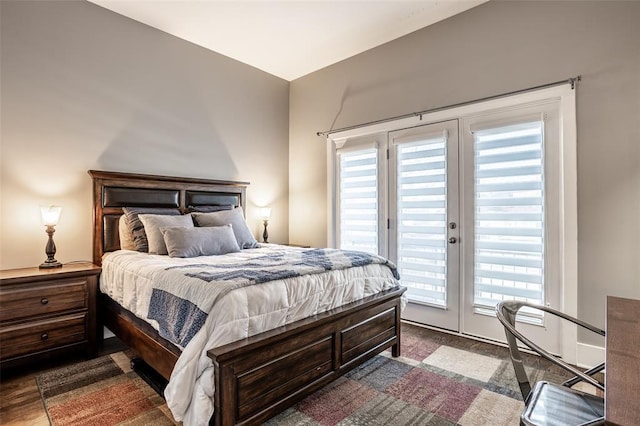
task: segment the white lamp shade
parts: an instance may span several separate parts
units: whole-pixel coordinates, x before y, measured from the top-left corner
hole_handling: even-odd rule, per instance
[[[270,218],[271,212],[271,208],[261,208],[259,211],[260,218],[263,220],[269,220]]]
[[[49,206],[45,206],[41,207],[41,213],[42,223],[47,226],[53,226],[57,225],[61,214],[62,207],[58,206],[51,205]]]

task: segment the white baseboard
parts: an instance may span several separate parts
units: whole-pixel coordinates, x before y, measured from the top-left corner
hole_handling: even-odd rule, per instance
[[[577,345],[577,362],[576,362],[578,366],[583,368],[588,367],[592,367],[601,363],[605,361],[605,348],[598,346],[586,344],[578,342]]]

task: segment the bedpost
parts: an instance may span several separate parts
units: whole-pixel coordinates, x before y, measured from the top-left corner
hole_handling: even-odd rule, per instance
[[[395,312],[395,316],[396,322],[395,326],[396,332],[396,342],[391,349],[393,357],[399,357],[401,354],[401,310],[402,312],[401,300],[399,297],[396,301]]]

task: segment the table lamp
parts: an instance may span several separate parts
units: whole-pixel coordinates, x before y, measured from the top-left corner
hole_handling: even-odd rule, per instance
[[[268,235],[267,228],[271,213],[271,208],[261,208],[259,212],[260,216],[263,221],[264,227],[263,237],[263,241],[264,243],[268,243]]]
[[[55,225],[57,225],[59,220],[62,208],[58,206],[49,205],[51,206],[41,207],[41,212],[42,224],[46,226],[46,232],[48,235],[48,241],[46,245],[45,252],[47,255],[47,259],[38,267],[42,269],[62,267],[62,263],[61,263],[55,259],[56,247],[53,239],[53,235],[55,231]]]

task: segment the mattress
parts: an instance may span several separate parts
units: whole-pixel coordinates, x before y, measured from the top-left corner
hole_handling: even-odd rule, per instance
[[[212,362],[206,355],[207,350],[269,330],[352,302],[399,285],[396,268],[383,258],[362,253],[325,249],[307,249],[269,244],[260,247],[220,256],[208,256],[186,259],[121,250],[107,254],[103,257],[100,290],[135,315],[148,323],[182,350],[165,391],[165,397],[175,419],[187,425],[207,425],[213,412],[214,383]]]

